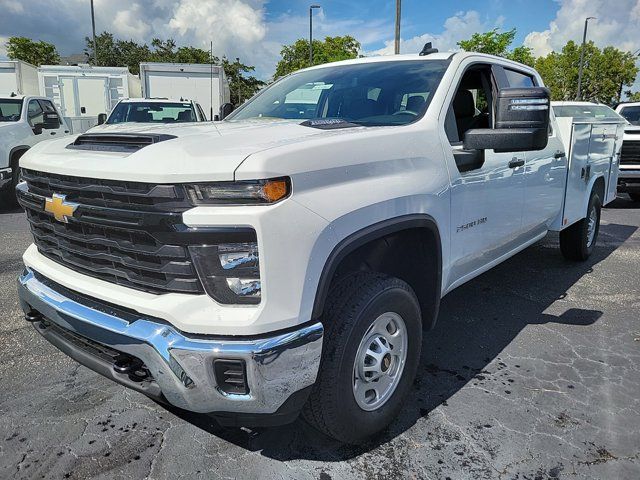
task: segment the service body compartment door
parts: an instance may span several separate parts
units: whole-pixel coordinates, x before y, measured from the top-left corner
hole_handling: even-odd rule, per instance
[[[587,194],[588,178],[590,174],[589,157],[590,142],[592,125],[589,123],[574,123],[570,129],[570,139],[569,143],[571,147],[568,153],[569,157],[567,175],[567,180],[562,221],[562,229],[584,218],[586,213],[584,199]],[[565,119],[571,121],[571,117]]]

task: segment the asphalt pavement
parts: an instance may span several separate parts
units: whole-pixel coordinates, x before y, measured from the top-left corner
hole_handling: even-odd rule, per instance
[[[21,255],[31,241],[24,214],[18,210],[0,212],[0,479],[120,478],[125,479],[151,478],[368,479],[412,478],[419,479],[640,479],[640,205],[621,197],[604,211],[598,246],[589,262],[577,264],[565,261],[559,252],[557,235],[552,234],[520,254],[449,294],[443,301],[438,326],[424,339],[422,364],[411,397],[394,425],[370,443],[358,448],[339,445],[299,421],[286,427],[254,430],[220,428],[206,416],[167,411],[145,397],[113,383],[74,362],[48,344],[23,320],[14,283],[22,268]]]

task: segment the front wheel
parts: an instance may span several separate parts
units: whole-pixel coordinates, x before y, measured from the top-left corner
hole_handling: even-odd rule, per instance
[[[589,200],[586,218],[572,225],[566,229],[560,232],[560,245],[561,251],[564,257],[570,260],[583,261],[588,259],[592,252],[596,242],[599,231],[601,212],[601,201],[599,195],[593,190]]]
[[[411,388],[419,362],[422,336],[422,322],[418,301],[411,287],[401,280],[381,274],[365,272],[352,275],[338,282],[329,295],[326,313],[323,319],[325,334],[323,353],[317,380],[303,413],[305,419],[320,431],[344,443],[356,444],[361,443],[387,426],[398,415],[404,399]]]

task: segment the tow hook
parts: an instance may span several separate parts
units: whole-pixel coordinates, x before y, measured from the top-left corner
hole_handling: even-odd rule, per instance
[[[113,365],[113,368],[117,373],[133,375],[143,367],[142,361],[136,358],[125,355],[121,355],[117,357]]]
[[[34,323],[38,322],[43,320],[42,313],[41,315],[38,311],[32,310],[25,314],[25,319],[27,322]]]

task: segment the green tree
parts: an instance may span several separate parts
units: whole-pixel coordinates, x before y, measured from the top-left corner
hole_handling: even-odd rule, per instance
[[[50,43],[42,41],[37,41],[24,37],[11,36],[6,44],[7,54],[8,58],[14,60],[21,60],[37,66],[48,64],[53,65],[60,63],[60,57],[55,46]]]
[[[231,103],[237,106],[250,98],[261,88],[266,84],[254,76],[248,74],[254,71],[255,67],[241,63],[238,58],[232,63],[228,59],[224,58],[222,60],[223,67],[229,83],[231,94]]]
[[[315,65],[333,62],[343,60],[357,58],[361,45],[355,38],[348,36],[326,37],[323,41],[317,40],[313,40],[313,64]],[[275,75],[276,78],[290,73],[299,69],[309,67],[309,40],[300,39],[290,45],[287,45],[282,48],[281,53],[282,58],[277,65]]]
[[[515,38],[517,32],[515,28],[506,32],[501,32],[497,28],[483,33],[474,33],[469,40],[462,40],[457,43],[459,47],[466,51],[490,54],[503,57],[531,66],[533,66],[535,61],[530,48],[523,45],[510,50],[510,48]]]
[[[640,102],[640,91],[636,92],[631,92],[633,91],[629,90],[625,92],[627,97],[625,101],[632,102]]]
[[[139,74],[139,64],[142,62],[150,61],[151,55],[151,49],[145,44],[139,44],[132,40],[122,40],[114,38],[113,34],[109,32],[103,32],[96,37],[97,51],[97,62],[99,66],[112,66],[127,67],[132,74]],[[87,57],[87,61],[91,64],[95,64],[93,39],[86,37],[86,47],[83,51]]]
[[[631,87],[638,72],[638,68],[635,64],[636,58],[629,52],[625,52],[610,46],[600,49],[592,42],[585,44],[582,84],[582,99],[609,104],[615,103],[620,100],[624,86]],[[536,60],[535,67],[541,75],[546,86],[550,88],[553,100],[573,100],[577,98],[577,91],[581,46],[570,40],[559,52],[552,52],[545,57],[541,57]]]

